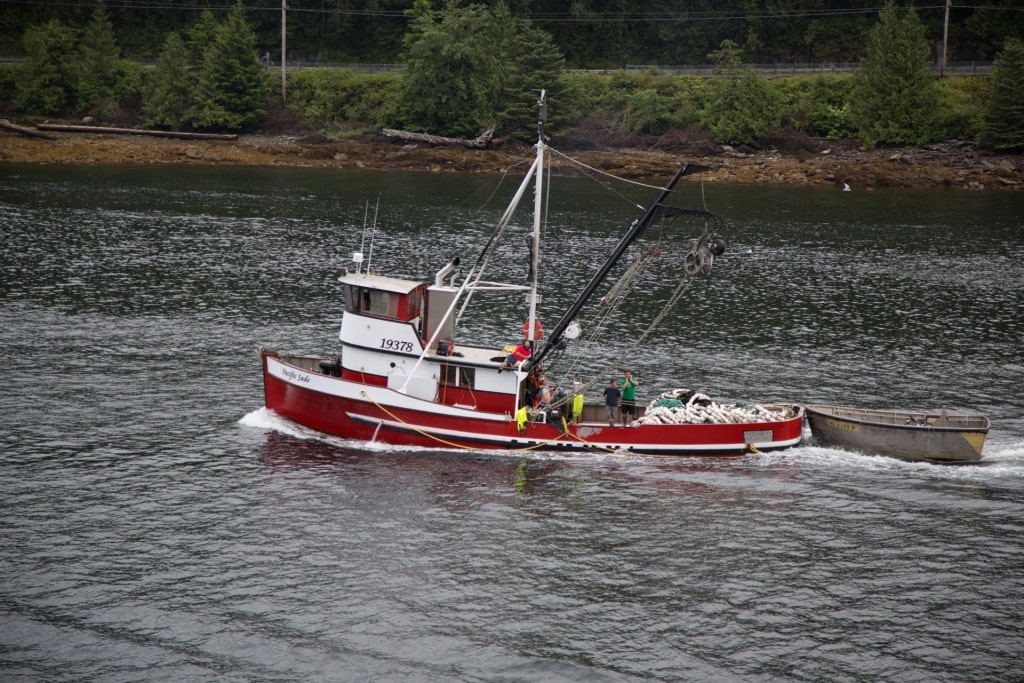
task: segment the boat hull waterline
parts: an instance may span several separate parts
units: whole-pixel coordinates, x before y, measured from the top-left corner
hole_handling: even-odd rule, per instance
[[[797,445],[802,439],[803,412],[799,405],[771,406],[787,413],[790,417],[774,421],[719,424],[668,424],[612,425],[598,420],[530,420],[521,425],[513,415],[480,411],[473,408],[441,405],[434,401],[416,398],[389,388],[327,375],[285,362],[279,353],[261,348],[267,408],[296,423],[327,435],[364,441],[376,441],[396,445],[443,449],[534,450],[617,453],[642,455],[738,457],[752,452],[777,450]]]
[[[975,462],[981,459],[983,446],[989,429],[988,417],[975,414],[952,414],[943,412],[867,409],[819,405],[806,405],[805,409],[808,423],[815,440],[824,445],[835,446],[867,454],[887,456],[909,461],[952,462]]]

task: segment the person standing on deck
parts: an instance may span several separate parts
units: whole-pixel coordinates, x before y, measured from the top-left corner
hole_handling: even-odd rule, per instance
[[[619,402],[621,394],[617,381],[612,379],[609,386],[604,389],[604,393],[607,417],[609,426],[613,426],[618,419]]]
[[[637,415],[635,400],[636,400],[636,390],[638,386],[638,381],[633,377],[631,372],[627,370],[624,374],[624,379],[619,382],[618,386],[622,393],[620,410],[622,417],[623,424],[625,425],[627,421],[627,415],[631,415],[634,420]]]

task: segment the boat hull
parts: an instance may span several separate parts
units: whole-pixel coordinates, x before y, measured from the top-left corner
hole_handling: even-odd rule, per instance
[[[540,450],[656,455],[737,457],[751,452],[775,450],[796,445],[802,440],[803,415],[801,406],[790,406],[791,417],[780,421],[718,424],[672,424],[621,426],[594,421],[577,423],[547,414],[533,415],[530,420],[520,425],[513,415],[483,412],[467,407],[449,406],[413,397],[384,387],[356,382],[343,378],[326,376],[287,365],[272,352],[261,351],[266,407],[298,424],[326,434],[344,438],[430,448]]]
[[[989,422],[986,416],[889,410],[858,409],[835,406],[807,405],[805,409],[808,423],[815,440],[824,445],[836,446],[868,454],[883,455],[909,461],[954,462],[974,462],[981,459],[983,446],[989,427]]]

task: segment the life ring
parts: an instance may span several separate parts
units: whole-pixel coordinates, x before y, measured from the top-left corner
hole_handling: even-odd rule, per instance
[[[543,335],[543,326],[539,320],[535,319],[534,324],[534,334],[533,339],[540,339]],[[522,327],[522,334],[524,338],[529,338],[529,321],[527,320]]]

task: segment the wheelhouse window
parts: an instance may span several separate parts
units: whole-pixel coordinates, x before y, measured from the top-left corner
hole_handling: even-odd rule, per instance
[[[396,296],[389,292],[350,285],[346,287],[345,308],[348,312],[369,314],[381,316],[393,316],[392,309],[392,300]]]
[[[446,363],[441,366],[441,382],[449,386],[457,386],[466,389],[473,389],[475,381],[475,369],[463,367]]]
[[[346,312],[358,313],[379,316],[404,321],[411,321],[419,317],[424,306],[426,287],[421,285],[408,293],[399,292],[360,286],[355,284],[349,284],[344,287],[345,308]]]

